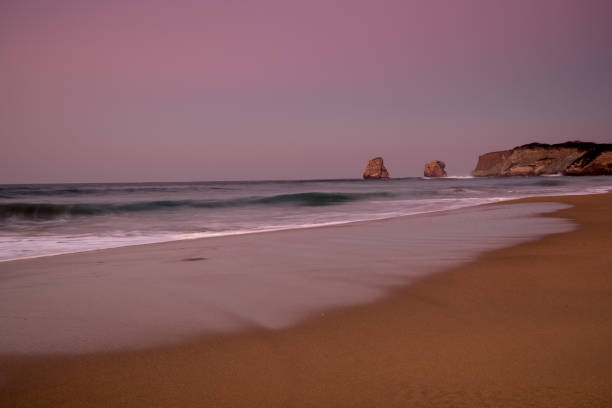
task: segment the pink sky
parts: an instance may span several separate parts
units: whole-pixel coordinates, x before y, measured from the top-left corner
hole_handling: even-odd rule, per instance
[[[10,0],[0,3],[0,183],[39,182],[140,181],[359,177],[367,158],[383,154],[393,176],[418,176],[425,161],[439,159],[446,161],[451,174],[468,174],[479,154],[533,141],[558,142],[574,139],[612,143],[612,2],[608,1],[172,1],[43,1]]]

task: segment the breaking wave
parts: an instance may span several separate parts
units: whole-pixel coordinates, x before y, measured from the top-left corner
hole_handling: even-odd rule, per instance
[[[70,216],[89,216],[122,213],[164,211],[187,208],[202,209],[210,209],[234,207],[272,205],[273,206],[297,206],[306,207],[327,206],[367,199],[385,197],[392,195],[384,192],[376,193],[340,193],[318,192],[305,192],[307,193],[285,194],[270,196],[261,196],[219,200],[165,200],[119,203],[69,203],[65,204],[45,203],[25,203],[17,202],[0,204],[0,221],[12,217],[23,219],[42,220]]]

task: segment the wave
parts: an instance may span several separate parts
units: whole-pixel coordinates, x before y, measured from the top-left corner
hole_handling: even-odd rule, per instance
[[[9,199],[17,199],[21,197],[27,198],[32,197],[51,197],[58,196],[58,197],[102,195],[140,193],[174,193],[182,191],[190,187],[179,188],[176,186],[152,186],[142,187],[138,186],[132,187],[125,186],[109,187],[54,187],[40,188],[36,187],[8,188],[4,188],[0,187],[0,198]]]
[[[335,205],[360,200],[390,196],[392,194],[383,192],[375,193],[349,193],[311,192],[287,194],[269,196],[246,197],[221,200],[164,200],[121,203],[70,203],[66,204],[44,203],[25,203],[17,202],[0,204],[0,220],[11,218],[38,220],[46,220],[69,216],[88,216],[123,213],[163,211],[181,208],[210,209],[259,205],[294,206],[310,207]]]
[[[108,195],[138,193],[175,193],[187,191],[234,190],[250,186],[269,185],[304,185],[316,183],[358,183],[364,181],[360,179],[344,179],[324,180],[315,179],[311,180],[296,180],[232,181],[220,182],[216,181],[198,182],[138,183],[115,183],[83,184],[5,185],[0,185],[0,199],[14,199],[34,197],[46,197],[57,196],[64,197],[88,195]]]
[[[549,179],[541,179],[534,183],[534,185],[539,186],[560,186],[565,185],[564,180],[554,179],[547,178]]]

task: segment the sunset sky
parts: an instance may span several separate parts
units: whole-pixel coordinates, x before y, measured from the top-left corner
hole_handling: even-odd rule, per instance
[[[360,177],[368,158],[383,155],[392,177],[420,176],[426,160],[445,160],[449,174],[469,174],[480,154],[535,141],[552,143],[573,140],[612,142],[612,1],[608,0],[338,1],[254,1],[169,1],[3,0],[0,6],[0,183],[340,178]]]

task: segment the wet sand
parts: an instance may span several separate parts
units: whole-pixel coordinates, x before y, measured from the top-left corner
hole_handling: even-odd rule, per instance
[[[307,318],[335,308],[370,303],[385,296],[392,288],[409,283],[428,273],[434,273],[473,259],[487,250],[507,247],[555,232],[570,231],[574,225],[563,219],[537,216],[566,206],[560,204],[539,203],[472,207],[466,209],[333,226],[168,242],[5,262],[0,263],[0,355],[70,353],[92,353],[123,349],[139,349],[186,342],[203,335],[256,328],[277,329],[289,327]]]
[[[1,357],[0,405],[20,407],[105,406],[212,406],[216,407],[323,406],[512,406],[607,407],[612,405],[612,198],[612,194],[532,199],[523,201],[568,203],[576,206],[551,215],[576,221],[580,227],[575,231],[547,236],[537,241],[486,253],[474,262],[426,277],[393,291],[391,295],[373,303],[326,312],[292,328],[275,330],[255,329],[239,334],[214,335],[177,346],[71,356],[24,357],[8,356]]]

